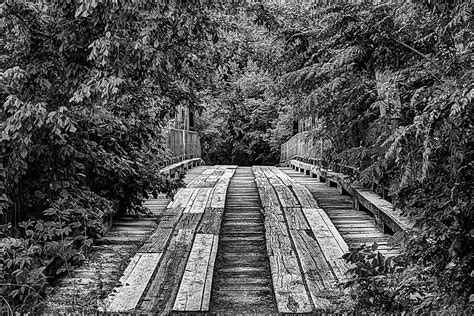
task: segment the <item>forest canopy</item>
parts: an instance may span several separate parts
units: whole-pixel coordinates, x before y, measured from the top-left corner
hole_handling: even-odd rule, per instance
[[[132,1],[122,0],[40,1],[8,0],[0,5],[0,215],[13,214],[9,248],[4,252],[0,271],[1,295],[17,308],[42,297],[48,274],[44,268],[54,260],[65,264],[82,260],[94,239],[102,235],[104,216],[143,211],[142,202],[151,193],[163,192],[172,195],[182,183],[159,174],[169,157],[163,136],[168,117],[182,104],[200,112],[195,127],[201,138],[203,157],[207,164],[272,165],[280,163],[280,146],[292,137],[294,120],[311,118],[317,123],[310,132],[313,137],[330,143],[322,151],[322,164],[330,169],[342,164],[357,170],[350,178],[392,201],[414,220],[416,229],[407,236],[399,236],[403,252],[397,272],[371,267],[357,271],[351,285],[355,290],[358,307],[371,311],[447,310],[453,312],[463,310],[473,299],[473,260],[472,163],[473,31],[472,6],[469,1],[436,2],[425,0],[379,3],[341,3],[325,5],[309,1],[256,2],[251,4],[213,3],[209,1]]]

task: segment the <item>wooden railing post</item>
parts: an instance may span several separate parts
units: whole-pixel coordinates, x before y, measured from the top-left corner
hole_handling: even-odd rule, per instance
[[[184,130],[182,131],[183,139],[183,156],[184,156],[183,160],[187,159],[186,158],[186,131]]]

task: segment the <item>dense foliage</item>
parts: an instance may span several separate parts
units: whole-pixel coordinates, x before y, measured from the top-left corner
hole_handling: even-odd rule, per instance
[[[218,22],[221,41],[217,45],[217,54],[220,67],[208,106],[199,128],[206,147],[209,161],[244,164],[277,163],[279,146],[291,137],[293,118],[317,118],[318,126],[313,131],[314,136],[326,140],[323,150],[323,164],[328,167],[349,166],[354,171],[353,180],[365,184],[384,197],[392,201],[414,220],[415,228],[406,238],[397,237],[403,248],[403,256],[388,259],[369,249],[354,250],[357,254],[348,259],[358,264],[352,284],[358,307],[375,311],[438,310],[458,311],[467,307],[473,290],[473,241],[472,184],[472,70],[473,45],[472,30],[472,7],[466,1],[455,1],[450,4],[439,4],[428,1],[406,1],[397,5],[389,4],[334,5],[328,6],[300,4],[289,1],[285,4],[254,6],[213,16]]]
[[[0,5],[0,131],[1,182],[0,191],[0,215],[11,216],[12,227],[9,231],[0,260],[0,297],[9,301],[12,308],[24,301],[32,303],[52,272],[49,267],[67,263],[83,256],[94,239],[103,233],[107,217],[117,213],[141,211],[141,201],[151,192],[173,193],[181,183],[159,175],[167,156],[161,130],[166,116],[179,104],[197,107],[200,100],[196,93],[206,78],[205,65],[195,66],[201,57],[198,52],[215,36],[209,20],[198,5],[180,7],[161,1],[32,1],[10,0]],[[17,226],[20,220],[28,221]]]
[[[275,14],[292,23],[281,31],[287,47],[281,77],[284,87],[301,95],[301,101],[293,103],[293,109],[299,117],[314,116],[321,122],[318,136],[331,141],[332,145],[325,153],[325,164],[336,169],[338,164],[352,166],[358,171],[354,179],[371,187],[379,193],[392,199],[415,222],[415,229],[403,242],[405,269],[389,270],[383,269],[371,275],[365,268],[360,270],[358,291],[377,288],[378,297],[370,296],[370,291],[359,297],[360,307],[378,310],[444,310],[455,311],[466,307],[473,292],[473,261],[472,165],[472,107],[473,85],[472,80],[473,34],[472,5],[463,1],[453,1],[450,5],[432,3],[428,1],[416,1],[395,5],[340,5],[324,8],[298,7],[278,8]],[[371,256],[369,260],[358,261],[362,266],[377,259]]]
[[[200,134],[205,162],[221,164],[226,163],[243,165],[262,164],[275,164],[278,160],[278,152],[272,149],[270,142],[272,125],[274,121],[278,116],[278,101],[274,95],[274,79],[270,73],[273,68],[274,58],[278,53],[279,47],[271,45],[275,38],[266,28],[255,23],[258,13],[259,6],[230,6],[222,10],[213,10],[210,17],[218,26],[219,41],[209,51],[212,59],[218,66],[210,83],[203,95],[206,109],[198,119],[197,130]]]
[[[457,0],[444,4],[426,0],[406,1],[399,4],[342,4],[327,6],[296,1],[275,5],[262,4],[203,7],[192,1],[181,7],[181,1],[48,1],[9,0],[0,5],[0,140],[0,214],[15,214],[12,223],[27,219],[7,239],[0,270],[1,297],[14,306],[39,296],[50,273],[47,268],[55,262],[67,270],[66,263],[82,257],[93,239],[103,233],[103,219],[118,212],[137,212],[150,191],[172,193],[179,185],[156,172],[167,158],[161,132],[165,117],[181,104],[196,108],[201,113],[195,125],[202,141],[203,157],[208,164],[230,163],[243,165],[279,163],[280,146],[293,135],[293,119],[317,118],[314,136],[325,140],[323,165],[335,168],[342,164],[354,168],[353,179],[391,200],[414,220],[414,230],[405,236],[397,236],[403,255],[388,259],[376,252],[377,245],[355,249],[344,257],[355,264],[350,283],[358,309],[376,311],[445,310],[452,313],[468,308],[474,289],[473,255],[472,170],[473,22],[470,2]]]

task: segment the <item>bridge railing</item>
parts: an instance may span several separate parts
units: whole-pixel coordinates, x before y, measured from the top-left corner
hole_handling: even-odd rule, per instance
[[[194,158],[201,158],[201,150],[200,139],[197,132],[177,129],[168,129],[165,131],[166,145],[171,152],[171,158],[166,163],[166,167],[167,167],[181,161],[190,160],[189,164],[195,165],[201,162]],[[9,224],[19,222],[19,212],[15,211],[14,212],[4,211],[2,213],[0,209],[0,232],[6,229]],[[2,198],[2,191],[0,188],[0,198]],[[4,167],[1,163],[0,167]]]
[[[327,166],[323,166],[323,159],[322,154],[323,150],[330,146],[330,142],[325,142],[308,132],[304,132],[295,135],[287,142],[281,146],[281,159],[280,163],[307,174],[313,177],[318,177],[321,181],[325,181],[327,185],[336,187],[341,194],[348,194],[352,196],[355,208],[364,208],[373,214],[378,228],[383,232],[390,231],[405,231],[414,226],[411,220],[401,215],[400,210],[396,209],[391,202],[388,201],[383,197],[376,194],[369,188],[365,188],[359,185],[354,185],[349,179],[351,175],[357,174],[360,171],[354,167],[336,163],[331,164]]]
[[[200,139],[197,132],[185,130],[177,129],[171,129],[166,130],[166,147],[170,150],[171,154],[171,158],[168,162],[167,165],[173,164],[177,162],[189,159],[197,158],[201,158],[201,148]]]
[[[295,135],[285,143],[281,145],[281,151],[280,164],[284,164],[293,159],[297,160],[317,166],[322,167],[323,159],[324,159],[323,152],[332,146],[330,141],[324,140],[318,136],[315,135],[309,131],[306,131]],[[359,170],[355,167],[333,162],[331,165],[326,165],[325,168],[328,168],[338,172],[342,172],[351,175]]]
[[[289,140],[285,143],[281,145],[281,152],[280,163],[284,163],[292,159],[299,159],[302,161],[314,164],[320,164],[323,157],[322,156],[323,150],[331,146],[330,141],[324,141],[319,137],[308,131],[304,131],[295,135]]]

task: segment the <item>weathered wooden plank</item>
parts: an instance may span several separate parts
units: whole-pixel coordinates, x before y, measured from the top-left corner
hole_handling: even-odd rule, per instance
[[[309,230],[310,228],[304,215],[301,208],[297,207],[293,207],[295,208],[283,208],[288,224],[289,229],[302,230]]]
[[[201,222],[198,227],[197,231],[198,233],[211,234],[218,235],[220,231],[224,210],[223,208],[217,208],[207,207],[202,218]]]
[[[139,260],[141,256],[141,254],[137,254],[131,258],[129,263],[123,273],[119,280],[119,282],[124,283],[128,278],[132,272]]]
[[[280,205],[277,194],[271,185],[267,182],[262,181],[259,183],[257,183],[257,185],[261,202],[262,207],[280,207]]]
[[[214,186],[224,173],[224,170],[216,170],[204,181],[205,183],[206,184],[210,186]]]
[[[286,313],[305,313],[313,311],[313,306],[306,290],[303,279],[298,264],[298,260],[292,248],[288,231],[284,222],[282,222],[275,216],[271,214],[265,214],[265,223],[267,242],[267,249],[269,257],[275,295],[279,312]]]
[[[318,212],[324,222],[334,237],[341,249],[343,253],[347,253],[349,251],[348,247],[346,243],[335,226],[334,225],[331,220],[323,209],[319,208],[315,208],[314,210]]]
[[[172,309],[176,295],[178,291],[180,281],[184,272],[188,255],[192,247],[194,233],[194,229],[180,229],[175,231],[163,256],[162,260],[148,289],[141,301],[137,309],[149,312],[168,312]]]
[[[336,287],[337,281],[322,252],[316,240],[308,231],[300,230],[290,230],[291,235],[299,258],[306,283],[314,305],[315,305],[316,310],[327,310],[331,309],[331,304],[329,300],[324,297],[329,295],[333,296],[337,291]]]
[[[158,228],[153,234],[148,237],[143,246],[139,249],[138,253],[162,253],[164,250],[173,230],[172,228]]]
[[[261,169],[264,175],[267,179],[270,184],[273,185],[284,185],[283,181],[278,177],[266,166],[262,166]]]
[[[183,213],[182,216],[177,224],[175,229],[195,229],[199,223],[201,219],[203,214],[201,213]]]
[[[201,309],[207,272],[214,238],[214,235],[210,234],[196,234],[196,235],[193,245],[179,289],[174,305],[173,310],[180,311],[200,311]]]
[[[227,191],[230,181],[231,180],[226,180],[220,179],[217,183],[214,189],[210,198],[210,201],[208,206],[212,208],[224,208],[225,206],[225,202]]]
[[[212,188],[199,188],[197,192],[194,201],[192,202],[192,206],[189,202],[184,211],[184,213],[203,213],[205,209],[207,203],[212,191]]]
[[[299,202],[294,195],[290,189],[290,188],[285,185],[281,184],[273,184],[273,188],[274,188],[279,198],[280,202],[283,207],[298,207],[300,206]]]
[[[193,194],[195,193],[196,189],[194,188],[180,188],[175,195],[175,197],[173,201],[169,202],[168,207],[169,208],[185,207],[188,203]]]
[[[168,228],[172,228],[176,226],[176,224],[179,220],[184,210],[184,207],[179,207],[175,208],[170,208],[166,210],[160,218],[160,220],[158,225],[158,229]]]
[[[212,166],[208,168],[202,172],[202,174],[203,176],[207,175],[211,175],[213,172],[217,170],[217,167],[216,166]],[[202,177],[205,179],[206,178],[208,177]]]
[[[272,166],[272,167],[267,168],[271,171],[282,181],[282,183],[288,186],[292,186],[294,183],[293,179],[284,173],[279,169],[276,167]]]
[[[212,283],[215,264],[216,259],[217,255],[218,245],[219,239],[218,235],[214,235],[212,247],[209,262],[207,269],[206,278],[204,289],[203,297],[201,307],[201,311],[209,311],[211,296]]]
[[[194,203],[194,202],[199,194],[199,193],[201,189],[199,188],[195,188],[192,190],[194,190],[188,202],[184,207],[183,213],[188,213]]]
[[[188,188],[192,188],[209,187],[209,184],[206,184],[206,181],[217,168],[215,167],[209,167],[209,168],[203,171],[200,175],[190,182],[187,186]]]
[[[123,282],[121,287],[117,289],[118,292],[116,293],[107,308],[107,312],[116,312],[131,311],[135,309],[140,299],[152,276],[154,271],[163,253],[144,253],[142,254],[138,254],[140,257],[138,261],[128,277]]]
[[[274,216],[281,222],[285,222],[285,220],[283,212],[281,207],[279,206],[272,206],[270,207],[265,207],[262,209],[265,217],[266,216],[269,215]]]
[[[295,183],[292,187],[295,194],[300,203],[303,208],[318,208],[319,206],[317,202],[314,198],[309,190],[303,186]]]
[[[338,242],[329,229],[324,221],[321,217],[319,213],[314,209],[303,209],[303,213],[304,213],[307,219],[312,231],[315,236],[318,243],[329,265],[333,270],[338,279],[343,280],[345,279],[345,274],[349,267],[342,258],[344,252],[341,248]]]

